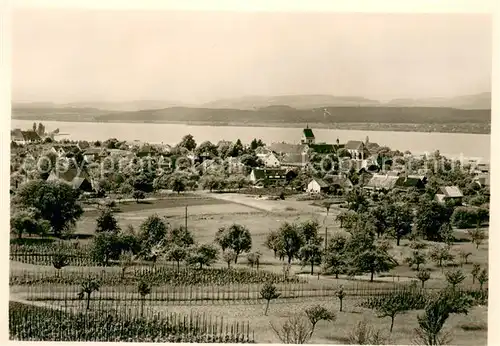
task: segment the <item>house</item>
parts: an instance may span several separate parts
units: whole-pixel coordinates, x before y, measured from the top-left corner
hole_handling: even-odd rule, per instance
[[[99,148],[89,148],[83,152],[84,161],[88,163],[94,162],[103,155],[103,149]]]
[[[379,190],[391,190],[395,188],[398,180],[401,178],[397,176],[390,176],[386,174],[374,174],[364,187],[365,189],[378,191]]]
[[[90,148],[90,146],[89,142],[85,141],[79,141],[77,144],[78,149],[82,151],[84,151],[89,148]]]
[[[266,147],[259,147],[255,149],[255,153],[258,158],[263,159],[272,152],[272,150]]]
[[[309,156],[306,154],[284,154],[280,159],[280,163],[281,167],[286,168],[293,168],[297,167],[299,168],[303,168],[307,166],[309,162]]]
[[[265,157],[262,160],[265,166],[265,167],[274,168],[280,167],[280,162],[276,155],[272,152]]]
[[[231,173],[236,174],[240,174],[245,172],[246,168],[245,164],[242,163],[239,158],[235,157],[227,157],[225,161],[228,167],[228,171],[231,175]]]
[[[479,186],[484,187],[489,187],[490,185],[490,175],[488,174],[482,174],[475,177],[474,180]]]
[[[275,153],[279,155],[290,154],[303,154],[301,153],[307,154],[310,147],[306,144],[300,144],[278,143],[272,143],[269,148],[271,150]]]
[[[92,192],[94,189],[94,185],[90,177],[86,171],[80,171],[80,169],[75,167],[71,167],[66,170],[53,169],[46,181],[58,181],[69,185],[73,187],[73,189],[78,189],[85,192]]]
[[[488,174],[490,171],[490,164],[486,163],[478,163],[473,169],[473,173],[477,175]]]
[[[449,200],[454,200],[456,203],[461,204],[463,198],[463,194],[459,188],[460,187],[454,186],[444,186],[440,187],[439,192],[435,195],[435,199],[440,203],[444,203]]]
[[[317,178],[313,178],[308,184],[306,190],[307,192],[312,193],[329,193],[330,191],[330,185],[326,182],[324,180]]]
[[[72,153],[76,153],[80,151],[79,147],[76,145],[53,145],[50,150],[50,151],[54,153],[59,157],[64,157],[68,155],[66,154]]]
[[[154,148],[150,145],[148,144],[144,144],[137,150],[136,155],[138,157],[142,157],[153,156],[155,151],[154,152]],[[187,157],[193,160],[195,159],[188,156]]]
[[[284,183],[286,180],[286,171],[283,169],[268,169],[266,168],[262,169],[258,168],[254,168],[250,174],[249,179],[254,185],[260,182],[267,183]]]
[[[337,174],[339,175],[325,175],[324,179],[330,186],[331,190],[348,190],[354,187],[351,181],[346,175],[342,174]]]
[[[23,144],[40,142],[41,141],[41,137],[34,131],[33,130],[23,131],[19,129],[14,129],[16,130],[11,131],[11,141],[15,142],[17,144]]]
[[[412,175],[408,175],[406,176],[399,176],[399,179],[396,184],[397,187],[403,189],[415,188],[419,190],[425,189],[425,185],[428,179],[424,176]]]
[[[22,131],[23,136],[26,143],[32,143],[39,142],[41,141],[41,137],[38,134],[38,133],[32,130],[27,130],[29,131]]]
[[[24,136],[23,135],[21,129],[13,129],[15,130],[11,130],[11,141],[16,143],[17,144],[25,144]]]
[[[303,134],[301,139],[301,143],[310,145],[315,143],[315,137],[312,130],[307,125],[305,129],[303,129]]]
[[[370,156],[370,152],[369,151],[366,147],[363,141],[348,141],[345,145],[345,149],[348,151],[352,158],[364,160],[366,158]]]

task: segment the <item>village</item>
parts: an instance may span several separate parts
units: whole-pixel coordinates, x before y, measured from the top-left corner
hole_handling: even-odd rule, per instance
[[[68,140],[54,141],[54,133],[46,134],[41,122],[36,130],[22,131],[18,129],[11,131],[12,148],[25,153],[12,156],[11,173],[13,177],[13,188],[22,180],[30,180],[28,172],[19,170],[20,156],[26,161],[35,161],[45,154],[53,155],[58,159],[75,159],[78,163],[72,167],[53,166],[46,179],[62,181],[87,193],[103,191],[99,184],[99,177],[93,177],[89,172],[105,163],[122,161],[122,167],[135,160],[156,160],[171,171],[180,157],[187,158],[189,168],[195,168],[195,172],[203,174],[222,173],[221,178],[239,175],[239,188],[246,187],[261,188],[278,187],[316,194],[343,196],[356,185],[368,191],[383,191],[417,189],[424,190],[434,168],[426,162],[437,162],[429,155],[412,155],[408,150],[404,153],[370,142],[368,137],[363,141],[351,140],[341,145],[337,139],[335,143],[317,143],[312,128],[303,129],[300,144],[280,143],[265,144],[256,140],[251,146],[222,141],[216,144],[205,142],[199,145],[181,146],[182,150],[169,145],[141,143],[137,141],[123,142],[113,139],[103,143],[82,141],[72,142]],[[466,170],[470,179],[481,188],[489,186],[489,164],[469,161],[457,163],[452,167],[448,162],[448,169]],[[439,186],[435,194],[436,200],[443,202],[448,198],[462,198],[464,185],[459,186]],[[219,181],[216,190],[229,188]],[[187,170],[186,160],[181,161],[181,170]],[[438,163],[445,169],[446,157]],[[184,188],[193,188],[193,184],[186,183]]]
[[[19,304],[11,313],[11,329],[18,335],[33,335],[21,328],[31,307],[48,318],[37,319],[39,338],[47,340],[55,337],[49,322],[63,313],[68,332],[60,340],[91,340],[104,326],[107,314],[114,310],[118,327],[107,333],[106,340],[125,338],[215,342],[284,342],[282,332],[296,323],[319,323],[302,339],[293,339],[293,343],[358,343],[365,328],[372,330],[370,342],[409,343],[413,334],[407,326],[417,324],[417,318],[435,294],[445,297],[471,297],[464,309],[480,321],[472,325],[460,316],[449,322],[455,337],[471,345],[485,339],[490,181],[489,163],[467,161],[459,162],[435,152],[424,155],[389,148],[368,139],[317,143],[313,128],[297,129],[297,143],[265,143],[256,138],[249,143],[225,141],[199,143],[188,133],[175,145],[121,141],[115,138],[93,142],[56,139],[57,130],[47,133],[43,124],[33,124],[33,130],[11,130],[11,218],[10,271],[11,304]],[[170,331],[175,318],[216,330],[210,334],[188,326],[182,337]],[[128,318],[158,323],[152,328],[124,332]],[[81,332],[75,319],[83,318],[92,325]],[[215,323],[193,313],[194,308],[215,317]],[[392,317],[390,329],[380,316]]]

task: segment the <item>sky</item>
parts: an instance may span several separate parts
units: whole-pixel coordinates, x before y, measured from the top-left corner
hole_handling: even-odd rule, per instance
[[[14,101],[51,102],[59,103],[85,101],[114,102],[141,100],[162,100],[197,104],[218,99],[257,95],[322,94],[341,96],[359,96],[381,100],[397,98],[450,97],[491,91],[492,47],[492,20],[488,14],[375,14],[321,13],[257,13],[90,10],[78,9],[16,9],[12,16],[12,97]]]

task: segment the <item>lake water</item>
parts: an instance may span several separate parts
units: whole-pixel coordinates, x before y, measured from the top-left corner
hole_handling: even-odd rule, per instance
[[[303,131],[299,128],[252,127],[236,126],[202,126],[178,124],[122,123],[63,122],[53,121],[43,121],[44,125],[49,132],[59,128],[61,133],[68,134],[57,138],[66,138],[74,140],[85,140],[92,141],[113,138],[120,140],[136,140],[153,143],[164,143],[173,145],[177,143],[187,134],[193,135],[195,140],[200,143],[206,140],[216,143],[220,140],[229,140],[234,141],[240,138],[243,143],[248,143],[254,138],[261,138],[265,143],[280,142],[299,143]],[[335,143],[338,138],[342,144],[349,140],[365,140],[368,135],[370,141],[402,151],[409,150],[413,153],[423,153],[438,150],[445,156],[456,157],[478,158],[489,162],[490,152],[490,134],[439,133],[405,132],[367,131],[353,130],[319,129],[313,129],[317,142]],[[11,127],[27,129],[32,127],[33,121],[11,119]]]

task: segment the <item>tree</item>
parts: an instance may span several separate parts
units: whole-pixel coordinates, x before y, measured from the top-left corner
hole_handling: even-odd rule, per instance
[[[185,178],[179,175],[173,175],[169,181],[168,187],[172,189],[172,191],[179,193],[177,194],[180,194],[180,192],[185,191],[186,187],[186,183]]]
[[[390,228],[389,222],[390,218],[389,213],[389,207],[386,202],[385,204],[378,205],[373,208],[370,210],[370,214],[373,218],[375,220],[375,224],[377,231],[377,236],[382,236],[386,230]],[[392,234],[396,236],[396,233]]]
[[[278,292],[276,286],[270,282],[266,282],[262,288],[260,292],[261,297],[267,301],[264,315],[267,316],[267,314],[269,306],[271,300],[279,298],[281,294],[279,293]]]
[[[429,280],[431,276],[430,273],[431,272],[427,269],[422,269],[417,272],[417,277],[421,283],[423,289],[425,285],[425,282]]]
[[[132,251],[124,251],[120,254],[119,258],[121,270],[121,280],[124,280],[125,276],[126,269],[134,265],[135,259],[135,258]]]
[[[135,193],[133,186],[129,183],[127,182],[122,184],[121,184],[119,188],[119,193],[121,193],[123,195],[127,196],[133,193]],[[138,198],[134,196],[133,198],[137,200],[136,201],[137,203],[139,199],[143,199],[142,198]],[[139,195],[138,195],[139,197],[141,196]],[[140,190],[139,192],[141,192]]]
[[[81,289],[78,295],[78,299],[83,299],[86,294],[87,299],[87,303],[86,308],[88,311],[90,309],[90,305],[91,295],[93,292],[98,291],[101,285],[100,281],[97,278],[89,277],[83,281],[81,285]]]
[[[339,311],[342,312],[343,306],[343,299],[345,298],[346,294],[344,290],[342,285],[336,290],[335,294],[336,296],[339,300],[340,306]]]
[[[412,256],[410,257],[405,258],[405,263],[407,263],[408,264],[410,268],[414,266],[416,266],[416,270],[418,271],[421,265],[426,263],[426,255],[417,250],[416,250],[412,252]]]
[[[349,344],[356,345],[384,345],[388,343],[385,337],[384,337],[379,329],[375,329],[366,323],[368,322],[364,319],[359,321],[353,329],[348,338]]]
[[[198,146],[195,151],[196,155],[201,156],[207,156],[210,158],[217,156],[217,146],[213,144],[209,141],[205,141],[198,145]]]
[[[193,265],[198,264],[200,269],[202,269],[204,265],[209,266],[215,262],[217,258],[218,254],[218,250],[212,245],[208,244],[204,244],[196,247],[192,252],[188,258],[188,262]]]
[[[304,240],[299,228],[296,224],[291,224],[285,221],[281,226],[278,231],[278,252],[282,253],[283,255],[288,257],[288,264],[290,264],[293,259],[298,258],[300,249],[304,244]]]
[[[349,210],[358,211],[366,210],[368,206],[368,200],[365,193],[359,188],[355,188],[348,193],[346,201],[347,201]]]
[[[389,317],[391,318],[390,333],[392,333],[394,324],[395,318],[398,314],[402,314],[408,311],[408,310],[421,308],[423,306],[412,306],[414,302],[407,292],[398,292],[396,291],[380,298],[370,298],[361,305],[369,308],[375,309],[377,313],[377,317],[382,318]]]
[[[450,210],[447,206],[441,204],[435,201],[431,201],[425,200],[424,202],[419,204],[417,208],[415,226],[427,240],[434,241],[439,241],[443,240],[439,231],[441,227],[444,223],[449,223],[451,215]]]
[[[411,233],[413,218],[413,213],[411,208],[406,204],[399,203],[390,205],[388,209],[388,221],[387,223],[391,230],[391,235],[395,238],[397,242],[397,246],[399,246],[401,238],[407,234]]]
[[[468,264],[468,257],[472,255],[472,253],[461,249],[460,251],[459,249],[459,254],[461,261],[461,266],[463,266],[463,264]]]
[[[310,274],[313,275],[314,273],[314,265],[321,265],[322,256],[321,249],[319,245],[312,243],[308,243],[300,248],[298,255],[302,262],[303,266],[307,265],[311,265],[311,270]]]
[[[476,249],[480,248],[479,247],[486,238],[486,235],[484,230],[479,228],[477,228],[473,230],[468,230],[469,235],[471,239],[471,242],[476,245]]]
[[[144,306],[145,296],[151,293],[151,287],[149,283],[143,278],[139,281],[138,286],[138,293],[140,294],[141,298],[141,308],[140,313],[141,317],[143,316],[144,312]]]
[[[319,227],[320,227],[319,223],[315,220],[309,220],[300,224],[300,231],[303,237],[304,243],[307,244],[315,244],[319,245],[322,241],[322,239],[319,235]]]
[[[119,232],[120,228],[116,219],[113,214],[111,208],[106,208],[102,210],[101,211],[96,221],[97,224],[96,229],[96,233],[109,232],[115,233]]]
[[[136,201],[136,203],[139,203],[139,200],[143,200],[145,197],[145,195],[143,191],[139,190],[134,190],[133,195],[133,197]]]
[[[488,274],[486,270],[487,269],[484,269],[478,274],[477,279],[480,284],[480,290],[483,290],[483,286],[488,280]]]
[[[343,211],[339,214],[337,215],[336,220],[336,221],[340,222],[340,228],[344,228],[348,231],[352,230],[355,226],[360,218],[358,214],[351,210],[347,210],[349,211]]]
[[[312,326],[310,322],[301,314],[295,314],[290,316],[286,322],[280,327],[275,326],[271,321],[270,323],[271,327],[275,334],[283,344],[303,344],[309,341],[312,335]]]
[[[443,334],[442,329],[450,314],[455,313],[461,313],[466,314],[470,308],[471,304],[470,298],[457,292],[445,290],[435,298],[430,301],[426,306],[424,314],[417,316],[418,322],[418,326],[415,330],[416,343],[432,346],[448,344],[451,340],[449,334]]]
[[[355,254],[351,264],[355,273],[370,273],[370,282],[373,282],[374,274],[389,271],[397,266],[396,260],[392,257],[385,251],[375,248],[371,249],[365,250],[357,254]]]
[[[479,264],[475,263],[474,265],[473,263],[473,269],[472,267],[471,273],[473,280],[473,284],[475,284],[475,280],[476,280],[480,272],[481,268]]]
[[[439,267],[443,267],[443,262],[446,262],[453,261],[454,257],[451,253],[450,251],[450,247],[448,246],[444,246],[437,245],[433,246],[430,252],[430,258],[437,263]]]
[[[247,260],[249,265],[253,268],[254,266],[255,265],[258,271],[259,268],[261,253],[257,251],[258,252],[252,252],[247,255]]]
[[[440,226],[439,231],[439,236],[442,241],[448,246],[452,246],[455,240],[453,232],[453,229],[450,223],[446,222],[445,222]]]
[[[338,279],[340,274],[344,274],[347,270],[347,262],[343,253],[331,251],[332,250],[326,250],[323,259],[323,272],[328,275],[335,275],[335,278]]]
[[[277,253],[279,249],[279,234],[278,232],[273,230],[266,236],[265,246],[274,252],[274,257],[276,258]]]
[[[180,247],[188,247],[194,245],[194,238],[191,232],[183,226],[178,227],[170,228],[167,233],[166,240],[167,244],[174,244]]]
[[[190,151],[194,150],[197,147],[196,142],[191,134],[187,134],[189,135],[184,136],[181,141],[178,145],[178,147],[185,148]]]
[[[320,321],[322,320],[327,321],[335,321],[336,317],[335,313],[332,312],[320,305],[316,305],[314,306],[306,309],[305,312],[311,324],[311,333],[310,331],[311,338],[315,328],[316,324]]]
[[[59,245],[57,250],[55,254],[52,257],[52,264],[54,268],[59,270],[66,266],[70,264],[70,258],[66,250],[63,246]]]
[[[26,183],[21,186],[16,194],[14,203],[25,209],[34,208],[41,219],[47,220],[50,224],[55,236],[60,237],[62,236],[63,231],[67,231],[73,226],[83,213],[83,209],[78,203],[78,192],[68,185],[64,183],[50,181],[50,182],[35,180]]]
[[[146,219],[140,226],[139,235],[139,239],[141,243],[141,246],[143,253],[149,253],[154,245],[159,245],[163,243],[167,234],[168,227],[164,220],[157,215],[158,214],[153,214]]]
[[[223,253],[222,255],[224,262],[226,262],[228,266],[228,269],[230,269],[230,263],[236,260],[237,255],[236,254],[234,250],[230,249],[226,249]]]
[[[445,277],[447,281],[452,287],[453,289],[458,285],[465,280],[465,276],[461,271],[457,269],[458,270],[452,270],[448,271],[445,275]]]
[[[189,254],[188,252],[188,248],[186,247],[181,246],[177,244],[174,244],[169,246],[165,254],[165,259],[168,261],[175,261],[177,264],[177,272],[181,271],[180,270],[180,262],[185,260],[187,259]]]
[[[250,149],[253,150],[257,149],[259,147],[265,147],[265,143],[260,139],[258,139],[258,140],[254,138],[251,142],[250,145]]]
[[[105,266],[108,265],[110,260],[118,260],[123,248],[123,243],[118,234],[109,232],[104,232],[96,235],[93,239],[91,244],[91,248],[90,253],[93,260]]]
[[[33,208],[26,210],[21,210],[14,212],[10,219],[10,232],[17,235],[20,240],[24,234],[35,235],[43,235],[49,232],[50,228],[50,223],[45,220],[37,218],[37,211]]]
[[[234,224],[228,227],[221,227],[216,234],[215,241],[220,245],[222,250],[231,249],[234,251],[235,255],[234,261],[236,265],[239,254],[245,252],[250,252],[252,245],[252,240],[250,232],[245,226]]]

